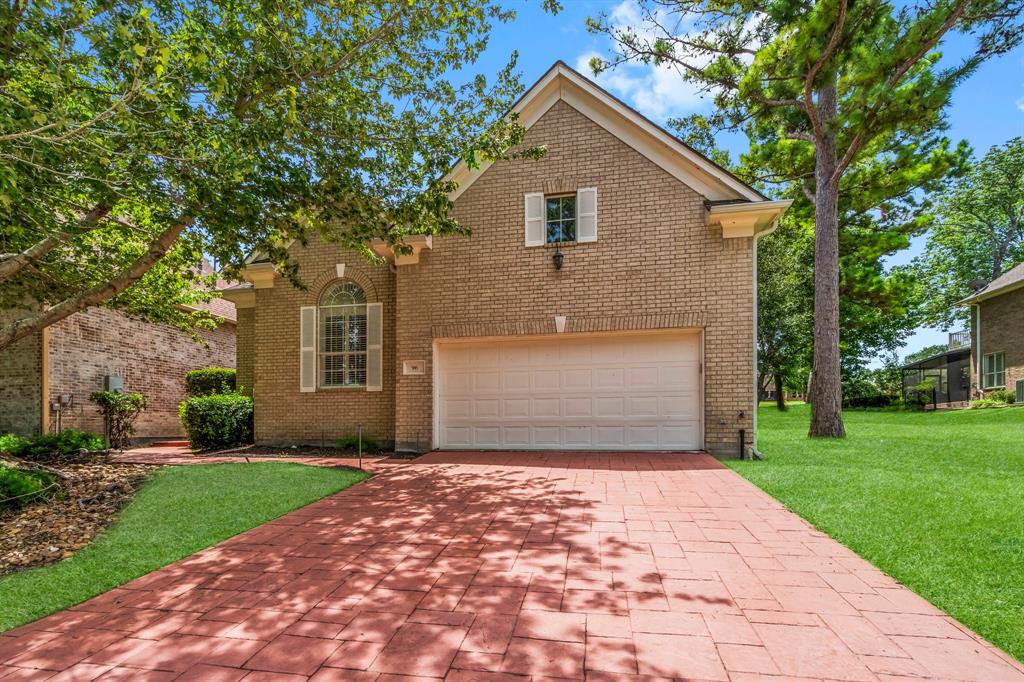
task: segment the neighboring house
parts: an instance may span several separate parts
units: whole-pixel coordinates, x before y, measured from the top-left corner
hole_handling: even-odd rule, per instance
[[[971,397],[971,337],[968,331],[950,333],[946,350],[928,357],[906,364],[902,366],[902,394],[905,401],[912,397],[923,381],[931,388],[924,392],[925,401],[933,407],[964,407]]]
[[[995,389],[1005,388],[1016,392],[1020,402],[1024,402],[1024,262],[1002,275],[960,302],[971,307],[971,329],[973,342],[971,347],[972,367],[972,384],[979,394]]]
[[[178,405],[184,398],[184,375],[189,370],[209,366],[235,366],[235,309],[227,300],[215,299],[204,306],[222,321],[216,330],[198,332],[207,345],[198,344],[185,333],[173,327],[141,321],[108,308],[96,307],[75,314],[0,352],[0,433],[10,432],[30,436],[71,427],[99,433],[103,432],[102,417],[88,396],[103,389],[108,376],[121,381],[125,391],[145,394],[149,405],[136,422],[136,439],[176,438],[184,435],[178,416]]]
[[[542,160],[501,161],[473,170],[460,162],[452,172],[454,217],[472,229],[472,236],[416,236],[405,241],[413,252],[395,255],[380,241],[370,246],[388,262],[376,267],[356,253],[322,241],[290,248],[307,290],[293,288],[257,255],[243,273],[249,283],[224,292],[238,306],[238,383],[253,387],[257,443],[327,443],[358,431],[395,443],[398,450],[459,449],[707,450],[735,457],[742,437],[750,448],[756,425],[755,323],[756,239],[772,230],[789,202],[771,201],[562,63],[557,63],[514,106],[526,130],[525,145],[548,147]]]

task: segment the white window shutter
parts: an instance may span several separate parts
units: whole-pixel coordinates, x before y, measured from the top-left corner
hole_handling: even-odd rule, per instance
[[[577,242],[597,242],[597,187],[580,188],[577,193]]]
[[[382,303],[369,303],[367,307],[367,352],[366,391],[382,391],[382,338],[383,334]]]
[[[525,193],[525,243],[526,247],[541,246],[545,243],[544,193]]]
[[[300,310],[300,392],[312,392],[316,390],[317,376],[317,354],[316,350],[317,334],[317,308],[313,306],[302,306]]]

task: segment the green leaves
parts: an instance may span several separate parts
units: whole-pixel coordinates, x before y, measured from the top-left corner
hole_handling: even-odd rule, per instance
[[[90,305],[111,294],[80,294],[102,284],[132,285],[112,302],[132,313],[186,327],[203,320],[182,311],[198,281],[190,275],[205,254],[233,276],[253,249],[271,253],[285,273],[297,274],[278,245],[317,231],[356,249],[375,236],[396,244],[409,232],[441,233],[465,230],[452,219],[440,179],[460,156],[483,160],[503,157],[523,140],[521,126],[503,114],[521,90],[513,59],[492,79],[467,73],[486,45],[492,24],[511,17],[492,0],[447,0],[428,4],[397,0],[274,3],[54,0],[26,4],[13,16],[0,19],[0,117],[0,199],[9,209],[0,214],[0,254],[18,254],[43,243],[45,252],[1,279],[0,306]],[[128,270],[179,223],[187,227],[157,266],[140,278]],[[112,206],[100,223],[81,230],[79,219],[99,205]]]

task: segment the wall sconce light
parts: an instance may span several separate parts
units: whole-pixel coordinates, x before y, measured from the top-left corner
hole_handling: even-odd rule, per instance
[[[556,270],[561,270],[564,260],[564,254],[560,250],[560,248],[556,246],[556,250],[552,257],[553,264]]]

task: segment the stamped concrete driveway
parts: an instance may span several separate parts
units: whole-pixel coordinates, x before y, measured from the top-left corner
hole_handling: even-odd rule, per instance
[[[704,455],[435,453],[246,533],[65,612],[0,636],[0,679],[111,680],[409,680],[413,677],[454,680],[628,679],[745,680],[1024,680],[1022,667],[708,457]]]

